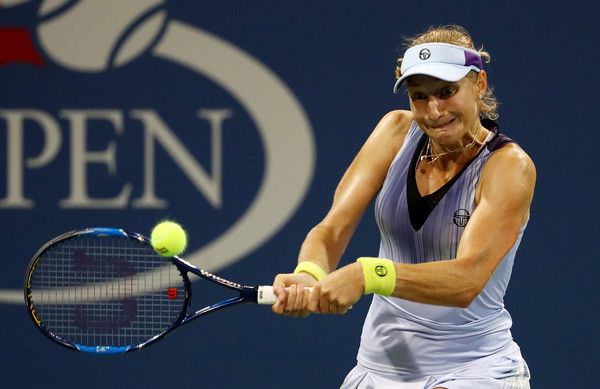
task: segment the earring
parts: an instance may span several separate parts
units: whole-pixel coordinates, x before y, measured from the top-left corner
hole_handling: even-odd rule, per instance
[[[483,98],[483,95],[479,95],[478,98],[481,99]]]

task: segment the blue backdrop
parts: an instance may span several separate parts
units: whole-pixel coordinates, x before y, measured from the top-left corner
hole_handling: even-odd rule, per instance
[[[30,324],[22,300],[23,275],[31,256],[42,243],[67,230],[89,226],[115,226],[145,233],[159,220],[171,217],[186,226],[191,238],[189,259],[230,279],[250,284],[270,283],[277,273],[293,269],[304,234],[327,212],[337,182],[375,124],[389,110],[409,107],[405,95],[392,95],[395,63],[404,36],[417,34],[431,25],[454,23],[464,25],[493,56],[485,69],[501,103],[499,126],[531,155],[539,171],[530,224],[518,255],[505,303],[514,318],[513,334],[531,368],[533,387],[585,388],[591,386],[597,346],[598,253],[592,247],[598,231],[597,173],[598,113],[598,2],[537,2],[426,1],[292,1],[91,0],[0,0],[0,203],[2,247],[0,281],[0,386],[13,388],[54,383],[64,388],[122,386],[161,388],[203,381],[202,387],[245,388],[334,388],[353,366],[369,298],[363,298],[349,314],[295,319],[273,315],[267,307],[244,306],[207,317],[145,350],[128,355],[98,356],[71,352],[49,342]],[[369,210],[342,262],[378,252],[378,232]]]

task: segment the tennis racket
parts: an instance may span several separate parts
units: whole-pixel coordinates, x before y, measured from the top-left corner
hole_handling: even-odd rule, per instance
[[[26,274],[24,291],[27,309],[37,328],[54,341],[72,350],[101,354],[123,353],[137,350],[154,343],[179,328],[200,317],[230,306],[243,303],[272,304],[276,301],[272,286],[245,286],[224,279],[201,269],[178,257],[165,258],[155,252],[148,238],[140,234],[112,228],[91,228],[62,234],[40,248],[31,260]],[[193,313],[187,312],[191,305],[192,291],[189,273],[237,292],[234,297],[207,306]]]

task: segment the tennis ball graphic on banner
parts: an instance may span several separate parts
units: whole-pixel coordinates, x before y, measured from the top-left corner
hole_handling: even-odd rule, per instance
[[[125,65],[146,51],[157,40],[165,25],[167,13],[164,9],[164,0],[79,0],[67,6],[65,0],[44,0],[40,6],[39,15],[41,21],[38,27],[39,41],[45,52],[53,61],[65,67],[75,70],[89,72],[98,72]],[[119,8],[119,12],[113,11]]]

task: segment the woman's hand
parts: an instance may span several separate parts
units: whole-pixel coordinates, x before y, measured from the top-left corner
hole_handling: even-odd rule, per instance
[[[315,285],[309,295],[307,308],[310,312],[319,313],[342,314],[346,313],[361,297],[365,289],[363,269],[361,263],[355,262],[355,263],[345,266],[330,274]]]
[[[272,307],[273,312],[280,314],[296,317],[306,317],[311,313],[307,308],[310,288],[317,284],[317,280],[308,273],[300,272],[301,273],[281,274],[277,275],[273,284],[273,290],[278,299]]]

